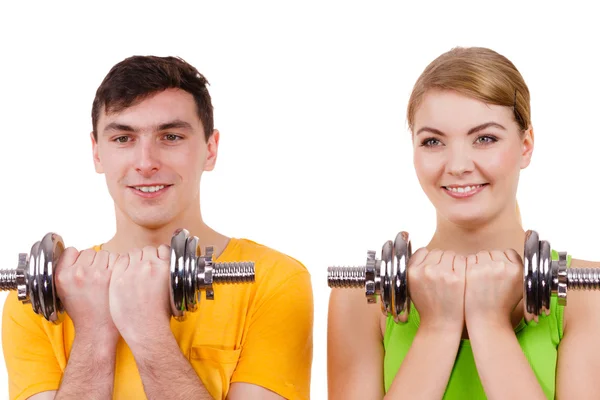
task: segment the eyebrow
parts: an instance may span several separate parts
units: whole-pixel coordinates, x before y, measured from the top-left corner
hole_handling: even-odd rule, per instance
[[[180,129],[193,130],[191,124],[181,120],[177,119],[159,125],[153,128],[156,131],[162,131],[172,129]],[[116,122],[112,122],[105,127],[103,131],[105,133],[112,131],[131,132],[135,132],[139,130],[129,125],[124,124]]]
[[[495,122],[488,122],[479,125],[470,129],[467,133],[467,135],[471,135],[478,132],[491,127],[495,127],[503,130],[507,129],[503,126]],[[428,132],[436,134],[440,136],[447,136],[443,132],[437,129],[429,127],[421,127],[417,132],[415,136],[423,132]]]

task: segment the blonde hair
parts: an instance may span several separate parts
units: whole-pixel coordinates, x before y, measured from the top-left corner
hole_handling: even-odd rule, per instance
[[[521,137],[531,125],[530,92],[522,76],[512,62],[502,55],[490,49],[481,47],[456,47],[438,57],[429,64],[419,77],[414,86],[408,103],[407,116],[409,129],[413,133],[415,114],[420,105],[426,92],[433,89],[454,91],[489,104],[512,107],[515,120],[519,127]],[[519,222],[521,222],[520,210],[517,202],[516,211]]]

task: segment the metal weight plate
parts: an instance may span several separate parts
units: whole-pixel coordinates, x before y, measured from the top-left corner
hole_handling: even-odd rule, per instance
[[[199,254],[198,237],[192,236],[187,239],[185,257],[185,294],[186,310],[189,312],[193,312],[197,310],[197,305],[199,298],[197,295],[197,262]]]
[[[401,231],[396,237],[394,244],[394,259],[395,271],[392,279],[394,296],[394,301],[392,304],[393,315],[395,323],[407,321],[410,309],[410,303],[408,292],[408,277],[407,272],[408,264],[411,254],[411,248],[408,232]]]
[[[29,254],[28,267],[27,283],[28,287],[28,300],[31,304],[33,310],[36,314],[41,315],[41,310],[39,290],[39,266],[39,251],[40,241],[36,241],[32,246]]]
[[[539,236],[536,231],[528,230],[526,234],[524,254],[524,272],[523,276],[524,282],[524,300],[526,312],[532,314],[535,321],[538,321],[537,316],[539,312],[536,308],[537,302],[536,298],[538,291],[537,273],[540,260],[540,249]]]
[[[170,268],[170,293],[171,309],[173,317],[179,321],[183,321],[185,317],[185,259],[184,259],[186,247],[187,239],[190,236],[188,231],[180,228],[176,230],[172,236],[171,243]]]
[[[381,307],[383,313],[386,317],[392,313],[391,307],[393,299],[392,298],[392,284],[391,279],[392,273],[393,251],[393,245],[392,241],[387,241],[382,248],[380,273],[381,285]]]
[[[63,314],[61,309],[61,305],[57,300],[54,282],[54,273],[61,255],[64,250],[64,245],[61,237],[54,233],[48,233],[43,237],[38,249],[38,279],[40,298],[40,307],[42,315],[49,321],[58,324],[63,321]]]
[[[539,293],[538,298],[539,314],[543,312],[547,315],[550,315],[551,290],[551,282],[552,278],[551,269],[551,247],[548,241],[540,241],[540,257],[539,280],[538,287]]]

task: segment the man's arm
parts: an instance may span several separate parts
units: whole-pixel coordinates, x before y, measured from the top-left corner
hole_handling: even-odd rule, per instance
[[[147,341],[137,344],[130,341],[129,346],[135,359],[143,384],[147,399],[194,399],[203,400],[212,398],[187,359],[183,355],[175,338],[169,329],[152,335]]]
[[[114,378],[117,338],[111,337],[100,329],[94,332],[81,332],[76,334],[60,387],[54,399],[58,400],[78,398],[95,399],[111,399],[113,395]]]
[[[114,367],[116,355],[116,341],[107,339],[101,332],[86,334],[76,336],[59,390],[43,392],[29,397],[30,400],[55,400],[79,398],[94,399],[111,399],[113,394],[114,376]]]

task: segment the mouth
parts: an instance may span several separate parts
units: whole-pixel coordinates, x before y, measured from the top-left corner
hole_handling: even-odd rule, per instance
[[[150,185],[130,186],[127,187],[132,190],[135,194],[145,198],[151,198],[158,197],[170,188],[172,185],[167,184],[158,184],[154,185]]]
[[[470,197],[482,191],[485,187],[489,185],[487,182],[483,184],[454,185],[442,186],[442,187],[446,193],[455,198],[461,198]]]

